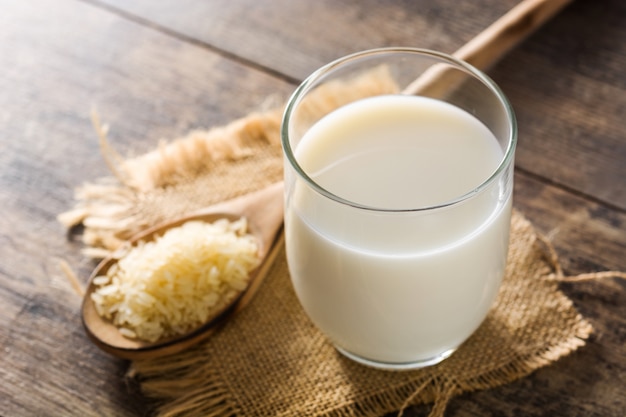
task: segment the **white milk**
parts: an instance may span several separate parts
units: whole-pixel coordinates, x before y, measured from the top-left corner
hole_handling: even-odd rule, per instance
[[[439,209],[416,211],[393,211],[441,205],[473,190],[493,174],[504,155],[492,133],[474,117],[455,107],[436,100],[410,96],[382,96],[353,103],[328,115],[309,130],[295,149],[296,158],[307,174],[327,191],[352,202],[388,210],[366,210],[339,203],[314,191],[301,179],[286,182],[288,187],[294,187],[288,195],[286,217],[286,237],[289,268],[296,293],[309,317],[340,349],[367,360],[392,364],[435,361],[450,353],[472,334],[484,319],[499,288],[506,261],[511,201],[510,183],[505,193],[500,181],[464,202]]]

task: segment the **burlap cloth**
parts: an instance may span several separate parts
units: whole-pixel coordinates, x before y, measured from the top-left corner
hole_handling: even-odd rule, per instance
[[[551,248],[539,239],[531,224],[518,212],[514,210],[508,263],[503,284],[496,302],[483,325],[456,353],[439,365],[417,371],[393,372],[370,369],[343,358],[306,317],[297,300],[290,282],[284,252],[280,253],[254,300],[207,341],[187,351],[164,358],[133,362],[128,373],[138,380],[145,394],[158,400],[157,416],[376,416],[403,409],[412,404],[433,403],[431,415],[441,417],[450,398],[461,393],[494,387],[521,378],[582,346],[592,331],[591,325],[576,312],[571,301],[558,289],[558,282],[563,276]],[[107,161],[116,177],[83,185],[77,192],[75,208],[59,217],[68,226],[83,223],[87,255],[101,256],[144,227],[206,205],[263,187],[282,178],[282,159],[279,138],[280,109],[250,115],[220,128],[194,132],[143,156],[131,159],[118,158],[106,144],[106,128],[96,123]],[[331,94],[325,93],[324,105],[338,105],[336,98],[355,91],[365,95],[384,86],[364,84],[339,88]]]

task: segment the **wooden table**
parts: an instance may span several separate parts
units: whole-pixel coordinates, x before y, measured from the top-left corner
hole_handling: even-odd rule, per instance
[[[69,262],[84,280],[94,265],[80,254],[81,242],[68,236],[55,217],[72,206],[74,187],[108,174],[88,115],[94,106],[111,126],[110,142],[126,153],[141,153],[154,148],[159,138],[174,139],[193,129],[221,125],[261,107],[269,96],[284,100],[300,80],[324,63],[356,50],[395,45],[423,47],[453,52],[517,2],[513,0],[454,1],[294,0],[27,0],[0,0],[0,259],[0,416],[146,416],[147,403],[122,380],[128,364],[104,354],[89,342],[80,326],[79,300],[58,265],[61,258]],[[626,270],[626,8],[623,0],[578,0],[489,71],[514,104],[520,127],[514,205],[553,241],[567,274],[606,270]],[[611,279],[561,286],[596,330],[586,347],[528,377],[496,389],[468,394],[451,400],[447,416],[624,416],[626,412],[626,282]],[[426,416],[428,407],[416,407],[404,414],[408,416]]]

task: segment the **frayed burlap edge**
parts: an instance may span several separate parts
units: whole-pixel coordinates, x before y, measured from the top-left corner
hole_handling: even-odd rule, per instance
[[[196,130],[169,143],[161,142],[155,150],[134,158],[124,158],[111,147],[107,139],[108,126],[101,123],[96,112],[92,113],[92,120],[99,138],[103,157],[113,176],[86,183],[75,190],[76,205],[70,210],[59,215],[58,220],[69,229],[82,224],[84,228],[82,239],[85,245],[84,254],[92,258],[104,258],[136,233],[163,221],[181,216],[200,207],[204,207],[257,190],[282,179],[282,157],[280,139],[281,108],[254,113],[225,125],[206,130]],[[383,66],[356,77],[350,81],[330,83],[309,96],[301,112],[312,120],[329,110],[356,99],[372,95],[398,92],[398,88],[387,67]]]

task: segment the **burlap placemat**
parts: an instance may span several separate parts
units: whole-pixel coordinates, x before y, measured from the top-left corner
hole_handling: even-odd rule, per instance
[[[482,326],[455,354],[437,366],[411,372],[390,372],[371,369],[349,361],[340,355],[306,317],[297,300],[289,279],[284,252],[280,254],[254,300],[206,342],[185,352],[167,357],[131,363],[129,374],[138,380],[145,394],[158,400],[157,416],[376,416],[402,409],[412,404],[433,403],[431,416],[442,416],[450,398],[464,392],[494,387],[521,378],[582,346],[592,331],[590,324],[576,312],[571,301],[558,289],[558,280],[564,278],[553,251],[539,239],[532,226],[519,212],[514,210],[509,258],[504,281],[495,305]],[[85,184],[77,191],[75,208],[59,217],[68,227],[83,223],[87,256],[101,257],[138,231],[152,224],[225,199],[263,187],[282,178],[282,159],[279,140],[280,109],[253,114],[220,128],[192,133],[143,156],[131,159],[120,158],[107,146],[105,128],[96,122],[106,160],[116,177]],[[347,93],[365,95],[389,88],[384,83],[358,82],[325,92],[321,105],[338,105]]]
[[[552,270],[536,243],[536,236],[529,222],[516,212],[512,222],[511,257],[504,282],[495,306],[482,326],[455,354],[437,366],[410,372],[385,372],[364,367],[342,357],[309,321],[300,307],[290,284],[284,254],[280,255],[255,300],[210,341],[187,352],[168,358],[133,363],[133,369],[147,394],[164,400],[159,416],[379,416],[412,404],[434,402],[432,416],[441,416],[450,397],[464,392],[493,387],[520,378],[581,346],[592,328],[574,309],[570,300],[561,293],[550,276]]]

